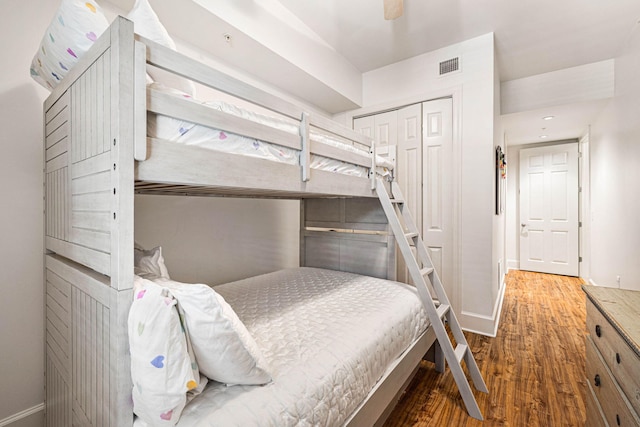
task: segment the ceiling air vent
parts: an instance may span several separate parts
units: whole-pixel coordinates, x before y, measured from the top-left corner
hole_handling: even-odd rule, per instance
[[[439,67],[439,75],[443,75],[449,73],[460,70],[459,69],[459,58],[457,57],[444,61],[440,62]]]

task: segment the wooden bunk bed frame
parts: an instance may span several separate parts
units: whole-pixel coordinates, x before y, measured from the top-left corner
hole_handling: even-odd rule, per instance
[[[371,140],[320,116],[309,114],[296,106],[134,34],[132,22],[119,16],[44,103],[45,171],[46,426],[92,425],[125,427],[133,424],[130,365],[127,332],[127,317],[132,298],[134,262],[134,193],[197,195],[223,195],[296,198],[302,199],[300,265],[335,269],[395,279],[395,244],[374,190],[375,176],[363,178],[309,169],[309,156],[318,154],[375,169],[375,150]],[[301,165],[290,165],[146,138],[147,111],[183,119],[295,148],[301,152]],[[197,105],[147,90],[145,82],[146,65],[156,66],[298,120],[302,131],[298,137]],[[436,338],[430,327],[403,355],[351,417],[346,425],[371,425],[384,420]],[[371,156],[363,156],[308,141],[309,127],[316,127],[371,148]],[[370,233],[342,233],[327,230],[366,230]],[[361,258],[353,257],[353,248],[365,249]]]

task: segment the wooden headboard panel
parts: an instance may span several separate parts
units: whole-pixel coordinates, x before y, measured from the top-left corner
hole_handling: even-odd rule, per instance
[[[396,271],[395,240],[389,230],[387,220],[378,199],[370,198],[336,198],[332,199],[306,199],[301,202],[300,266],[324,268],[396,280]]]
[[[133,234],[134,152],[140,138],[145,146],[146,114],[139,116],[139,111],[145,111],[146,94],[144,80],[145,61],[144,46],[134,39],[133,24],[125,19],[117,19],[55,89],[44,104],[45,162],[45,198],[46,202],[45,243],[47,251],[56,253],[112,278],[110,286],[117,289],[130,289],[133,281]]]

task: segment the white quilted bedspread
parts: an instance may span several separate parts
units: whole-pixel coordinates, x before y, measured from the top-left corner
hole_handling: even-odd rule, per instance
[[[213,383],[186,407],[177,426],[340,426],[358,406],[394,360],[425,330],[428,323],[415,289],[400,283],[346,273],[310,268],[284,270],[215,287],[233,308],[256,340],[271,368],[273,382],[264,386],[229,386]]]

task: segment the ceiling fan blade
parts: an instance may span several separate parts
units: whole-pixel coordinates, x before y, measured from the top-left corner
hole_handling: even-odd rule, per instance
[[[403,12],[403,0],[384,0],[384,19],[388,20],[392,20],[402,16]]]

